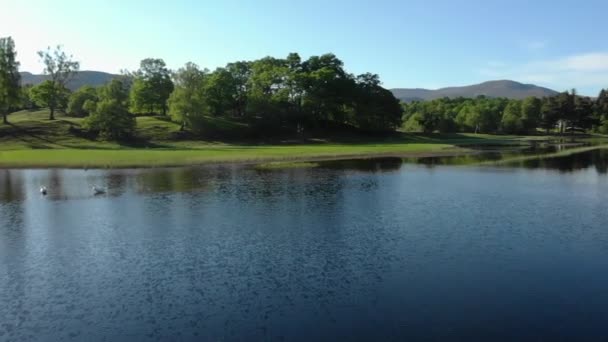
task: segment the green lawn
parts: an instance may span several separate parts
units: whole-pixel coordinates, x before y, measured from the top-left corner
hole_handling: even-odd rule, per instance
[[[9,115],[10,125],[0,125],[0,167],[70,167],[74,168],[172,166],[200,164],[218,162],[256,162],[289,161],[362,157],[378,155],[411,156],[466,153],[472,151],[469,145],[521,145],[542,137],[501,136],[477,134],[426,135],[401,133],[387,138],[374,138],[353,136],[336,138],[310,138],[296,141],[279,140],[263,143],[244,140],[232,142],[188,138],[179,132],[179,125],[157,117],[137,117],[137,142],[129,145],[94,140],[87,138],[80,128],[83,120],[59,115],[57,120],[49,122],[47,110],[37,111],[22,111]],[[230,130],[232,136],[238,136],[238,129],[247,129],[244,124],[223,119],[208,118],[209,127],[219,130]]]

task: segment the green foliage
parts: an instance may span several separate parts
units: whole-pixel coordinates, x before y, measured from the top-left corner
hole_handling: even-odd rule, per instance
[[[135,73],[135,78],[130,94],[132,111],[142,113],[159,113],[165,115],[167,110],[167,101],[174,88],[174,85],[171,79],[171,74],[165,63],[162,59],[157,59],[149,58],[141,61],[139,71]]]
[[[3,122],[7,124],[7,115],[10,109],[13,109],[18,106],[20,99],[20,93],[19,89],[20,75],[18,70],[19,66],[19,62],[16,61],[16,53],[14,41],[10,36],[5,38],[0,38],[0,111],[3,117]]]
[[[595,102],[595,118],[598,126],[597,130],[604,134],[608,134],[608,91],[602,89],[599,94]]]
[[[31,99],[40,107],[46,107],[53,111],[57,109],[62,110],[66,108],[69,96],[69,90],[57,83],[53,83],[51,80],[47,80],[31,88],[30,93]]]
[[[98,133],[103,139],[112,140],[124,140],[133,136],[136,124],[135,117],[129,113],[127,107],[118,101],[113,99],[105,99],[97,103],[95,110],[85,121],[85,127],[91,131]]]
[[[593,126],[597,125],[601,120],[594,115],[594,102],[590,99],[592,98],[579,96],[575,98],[574,105],[574,116],[572,122],[572,126],[585,130],[591,129]]]
[[[85,101],[82,107],[84,111],[85,111],[89,114],[95,111],[97,106],[97,100],[90,100],[90,99]]]
[[[402,109],[398,100],[394,97],[390,91],[381,87],[378,75],[368,74],[359,75],[356,80],[356,89],[354,101],[355,116],[354,123],[359,127],[367,130],[378,131],[390,129],[394,129],[401,124]]]
[[[380,131],[399,127],[402,119],[402,109],[398,100],[387,90],[381,87],[377,74],[365,74],[355,77],[344,71],[342,62],[333,54],[314,56],[303,62],[298,54],[292,53],[284,59],[268,57],[256,61],[231,63],[210,73],[200,70],[190,63],[174,74],[175,88],[169,100],[170,116],[185,127],[199,133],[205,129],[201,126],[208,116],[235,118],[247,123],[260,133],[272,135],[284,132],[301,132],[306,128],[338,126],[353,126],[363,130]]]
[[[552,97],[543,99],[541,107],[540,117],[539,122],[539,127],[543,128],[547,133],[550,130],[555,128],[560,118],[561,113],[559,104],[556,97]]]
[[[105,99],[114,100],[118,102],[125,107],[129,107],[129,80],[125,78],[115,78],[108,83],[102,87],[98,89],[98,95],[99,99]]]
[[[87,110],[85,107],[85,103],[90,102],[97,102],[97,93],[96,89],[90,86],[83,86],[76,91],[71,94],[69,98],[67,109],[67,113],[71,115],[81,117],[89,115],[91,111]]]
[[[184,67],[179,69],[174,75],[175,83],[175,88],[168,101],[169,107],[169,113],[173,121],[181,124],[182,129],[188,128],[199,131],[201,122],[197,121],[196,119],[206,114],[206,106],[203,95],[205,80],[208,72],[205,70],[200,70],[196,64],[192,63],[187,63]]]
[[[41,100],[50,110],[49,120],[54,120],[55,109],[63,109],[67,106],[66,86],[68,82],[78,71],[80,66],[79,62],[73,60],[73,57],[66,54],[59,45],[53,51],[49,48],[45,51],[39,51],[38,54],[42,60],[45,67],[43,72],[49,76],[49,80],[45,81],[46,85],[38,93],[38,100]]]
[[[417,131],[421,129],[427,132],[439,131],[443,133],[456,131],[478,133],[495,133],[499,132],[523,134],[535,133],[537,128],[542,128],[548,131],[555,129],[559,122],[561,128],[569,127],[581,130],[588,130],[594,127],[599,127],[602,117],[596,100],[595,105],[589,98],[578,96],[573,92],[566,92],[553,97],[541,98],[529,97],[523,100],[513,100],[501,98],[488,98],[481,96],[474,99],[458,98],[454,99],[446,98],[422,102],[414,102],[403,105],[404,111],[403,119],[407,123],[402,127],[407,131]]]
[[[525,126],[524,121],[522,115],[522,105],[520,101],[510,101],[508,105],[506,106],[502,117],[501,124],[502,131],[508,133],[520,134],[525,132]]]
[[[17,106],[21,109],[27,109],[31,110],[37,108],[37,106],[34,100],[32,99],[31,94],[31,89],[34,87],[28,83],[27,85],[21,86],[19,90],[19,106]]]
[[[529,97],[524,99],[521,105],[521,117],[523,125],[523,130],[527,132],[533,132],[539,125],[541,118],[541,113],[542,101],[535,97]]]
[[[108,140],[125,140],[131,138],[134,134],[136,126],[136,122],[135,118],[128,110],[128,90],[125,80],[118,79],[114,79],[98,90],[99,100],[97,103],[92,100],[87,100],[83,106],[92,114],[84,121],[84,126],[89,130],[98,134],[102,138]]]

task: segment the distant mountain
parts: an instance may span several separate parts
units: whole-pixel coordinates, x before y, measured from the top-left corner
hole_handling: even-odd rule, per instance
[[[530,96],[543,97],[558,94],[556,91],[530,84],[523,84],[518,82],[507,80],[499,80],[495,81],[490,81],[474,85],[458,87],[450,87],[433,90],[416,88],[414,89],[401,88],[391,89],[395,97],[405,102],[429,100],[446,97],[453,98],[461,97],[472,98],[482,95],[493,98],[502,97],[513,99],[522,99]]]
[[[103,72],[95,71],[79,71],[74,77],[66,86],[71,90],[75,90],[85,85],[89,85],[95,87],[100,86],[108,82],[118,75]],[[38,75],[27,72],[21,72],[21,83],[24,85],[29,84],[36,85],[48,79],[48,75]]]

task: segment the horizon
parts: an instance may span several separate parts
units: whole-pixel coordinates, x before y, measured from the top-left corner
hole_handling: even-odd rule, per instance
[[[602,88],[608,87],[608,43],[596,38],[607,35],[608,29],[595,25],[608,8],[608,4],[598,1],[589,1],[575,5],[542,1],[531,4],[521,0],[513,1],[507,8],[493,2],[480,7],[472,3],[454,4],[446,1],[399,3],[391,1],[375,2],[371,4],[338,2],[329,4],[314,2],[307,7],[285,4],[277,1],[204,3],[189,1],[176,1],[170,4],[148,4],[142,1],[134,1],[124,4],[115,0],[85,5],[75,0],[67,0],[52,4],[41,0],[30,1],[26,4],[10,0],[0,0],[0,6],[9,9],[0,13],[0,35],[14,37],[22,70],[39,75],[43,69],[35,52],[59,44],[80,63],[82,70],[101,71],[116,74],[122,69],[137,70],[140,60],[151,57],[164,59],[170,69],[176,69],[191,61],[211,70],[233,61],[258,59],[266,56],[285,57],[290,52],[298,52],[303,59],[325,53],[334,53],[343,61],[348,71],[357,74],[368,72],[379,74],[385,88],[407,88],[438,89],[446,87],[463,86],[496,80],[510,80],[560,91],[576,88],[580,94],[595,97]],[[24,12],[28,15],[27,25],[23,25]],[[571,25],[562,25],[566,19]]]

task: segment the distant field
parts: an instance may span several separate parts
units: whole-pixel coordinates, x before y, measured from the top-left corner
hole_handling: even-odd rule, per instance
[[[303,140],[277,140],[263,143],[238,139],[239,130],[247,130],[245,124],[222,119],[208,118],[209,127],[221,133],[230,132],[230,136],[238,138],[228,142],[211,139],[199,140],[180,135],[179,125],[157,117],[137,117],[137,141],[128,145],[89,139],[79,130],[83,119],[60,116],[54,121],[47,120],[48,112],[43,110],[33,112],[25,111],[14,113],[9,116],[10,125],[0,125],[0,167],[55,167],[90,168],[175,166],[227,162],[252,162],[289,161],[365,157],[386,155],[397,156],[411,156],[455,154],[472,152],[471,145],[517,145],[528,144],[530,140],[541,140],[546,137],[501,136],[478,134],[424,135],[400,133],[388,138],[376,138],[352,136],[335,138],[313,137]]]

